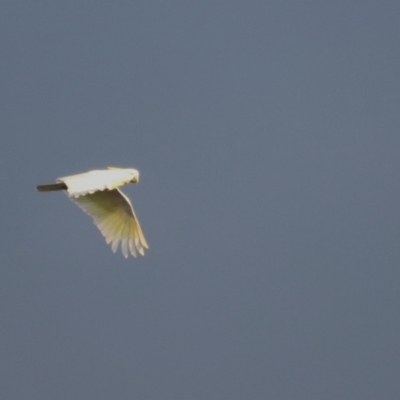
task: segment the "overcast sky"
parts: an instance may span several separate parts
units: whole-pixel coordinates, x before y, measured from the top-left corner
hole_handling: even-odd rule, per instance
[[[1,165],[0,398],[14,400],[70,399],[209,400],[311,400],[400,399],[400,182],[400,3],[396,1],[234,1],[11,1],[3,0],[0,6],[0,161]],[[56,178],[112,165],[139,169],[142,181],[123,190],[131,198],[150,247],[145,257],[124,259],[120,251],[114,255],[90,219],[62,193],[37,193],[35,185],[53,182]]]

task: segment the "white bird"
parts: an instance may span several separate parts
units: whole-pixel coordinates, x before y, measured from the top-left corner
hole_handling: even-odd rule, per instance
[[[120,244],[123,255],[127,258],[130,252],[135,258],[138,253],[144,256],[144,250],[149,248],[131,203],[127,196],[122,193],[118,188],[126,184],[139,182],[139,172],[135,169],[125,169],[109,167],[108,170],[95,170],[80,174],[59,178],[57,179],[55,184],[41,185],[37,186],[38,191],[43,192],[65,190],[68,197],[78,205],[81,209],[92,217],[94,223],[105,237],[107,244],[111,244],[112,249],[115,254]]]

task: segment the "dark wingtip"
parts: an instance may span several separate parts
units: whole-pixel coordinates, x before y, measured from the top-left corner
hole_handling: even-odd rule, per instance
[[[42,192],[55,191],[66,190],[67,188],[66,184],[62,182],[60,183],[51,184],[43,185],[39,185],[36,187],[37,191]]]

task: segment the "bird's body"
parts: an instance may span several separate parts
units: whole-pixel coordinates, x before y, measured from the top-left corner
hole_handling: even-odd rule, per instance
[[[137,253],[144,255],[144,249],[149,247],[142,231],[138,220],[134,212],[131,202],[118,188],[128,183],[137,183],[139,180],[139,172],[133,169],[109,168],[108,170],[95,170],[80,174],[59,178],[57,179],[55,184],[43,185],[37,186],[37,190],[43,192],[52,191],[65,190],[69,198],[76,203],[79,207],[93,218],[95,224],[99,229],[105,238],[107,243],[111,244],[113,252],[116,252],[120,244],[123,256],[128,257],[129,253],[136,257]]]

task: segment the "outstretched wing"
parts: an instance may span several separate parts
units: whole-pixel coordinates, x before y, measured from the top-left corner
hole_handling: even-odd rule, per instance
[[[144,255],[145,248],[149,248],[133,209],[132,205],[128,198],[117,188],[112,190],[106,190],[84,195],[79,197],[69,196],[81,209],[92,217],[96,225],[106,240],[107,244],[111,244],[114,254],[117,250],[120,243],[123,255],[127,258],[130,252],[135,258],[137,253]]]
[[[130,182],[138,182],[139,178],[139,172],[134,169],[124,169],[114,168],[116,169],[102,170],[95,170],[80,174],[59,178],[56,181],[63,183],[67,186],[68,195],[74,197],[79,197],[87,194],[91,194],[99,191],[115,189]]]

